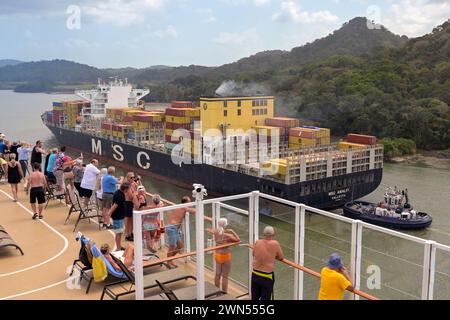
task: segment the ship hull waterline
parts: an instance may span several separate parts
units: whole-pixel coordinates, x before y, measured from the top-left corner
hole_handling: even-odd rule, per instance
[[[289,185],[269,179],[254,176],[206,164],[186,164],[178,165],[173,163],[171,155],[161,152],[84,133],[53,126],[47,125],[59,144],[75,151],[85,153],[93,157],[108,161],[119,167],[136,172],[141,175],[147,176],[176,185],[183,188],[191,189],[193,183],[202,183],[211,194],[220,195],[227,195],[251,192],[256,190],[299,203],[322,209],[331,209],[343,207],[345,203],[364,197],[374,191],[381,183],[383,169],[377,169],[317,180],[302,182]],[[316,191],[323,187],[322,191],[311,192],[314,187]],[[348,181],[359,181],[355,184],[349,184]]]

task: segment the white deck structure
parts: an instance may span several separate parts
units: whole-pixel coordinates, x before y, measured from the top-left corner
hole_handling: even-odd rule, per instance
[[[93,118],[104,118],[106,114],[106,108],[110,109],[127,107],[134,108],[138,107],[139,101],[151,92],[147,89],[134,89],[127,79],[123,80],[114,77],[114,80],[109,82],[105,82],[101,79],[98,79],[98,85],[96,89],[75,91],[75,93],[82,98],[91,102],[91,106],[90,109],[83,110],[82,115],[85,116],[89,116]]]

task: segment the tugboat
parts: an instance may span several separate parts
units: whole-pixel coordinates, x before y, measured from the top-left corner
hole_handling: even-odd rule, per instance
[[[409,202],[408,191],[407,189],[400,191],[397,187],[393,188],[390,187],[386,189],[384,196],[384,202],[380,202],[379,204],[375,204],[363,201],[353,201],[345,204],[343,210],[344,216],[380,226],[395,229],[413,230],[426,228],[430,226],[432,222],[432,217],[426,213],[416,211]]]

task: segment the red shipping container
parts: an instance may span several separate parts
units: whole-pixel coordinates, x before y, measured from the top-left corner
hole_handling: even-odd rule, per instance
[[[191,101],[172,101],[171,106],[173,108],[190,108],[194,107],[194,103]]]
[[[300,126],[300,121],[299,119],[283,117],[276,117],[272,118],[266,118],[265,121],[265,125],[267,126],[282,127],[289,128],[296,127]]]
[[[355,134],[348,134],[347,137],[346,141],[350,143],[360,144],[369,145],[375,145],[377,142],[377,138],[374,136],[365,135]]]
[[[153,116],[149,115],[137,115],[133,116],[133,118],[134,121],[145,122],[153,122],[153,121],[155,118]],[[160,120],[159,122],[161,122]]]
[[[182,109],[168,108],[165,113],[166,115],[171,116],[184,117],[185,115],[185,110]]]
[[[60,124],[60,119],[62,112],[58,110],[54,110],[53,113],[53,123],[56,124]]]
[[[125,123],[128,123],[133,122],[133,116],[124,116],[122,121]]]
[[[289,135],[295,137],[300,137],[310,139],[315,139],[316,137],[316,132],[312,131],[305,131],[301,128],[291,128],[289,132]]]
[[[168,129],[175,130],[180,128],[189,130],[193,128],[192,127],[190,124],[181,124],[166,122],[166,129]]]

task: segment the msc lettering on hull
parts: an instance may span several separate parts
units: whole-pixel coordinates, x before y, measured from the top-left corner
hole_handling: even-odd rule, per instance
[[[122,162],[124,161],[123,151],[123,147],[119,145],[113,145],[112,148],[114,152],[113,157],[116,160]]]
[[[97,154],[101,156],[102,155],[102,151],[101,140],[98,140],[92,139],[92,152],[93,154]]]
[[[136,162],[141,169],[148,170],[151,166],[150,157],[148,153],[143,151],[137,152]],[[124,153],[124,149],[121,145],[117,144],[112,144],[113,157],[116,161],[123,162],[125,161]],[[101,156],[103,155],[102,146],[101,140],[92,139],[92,154],[97,154]]]

